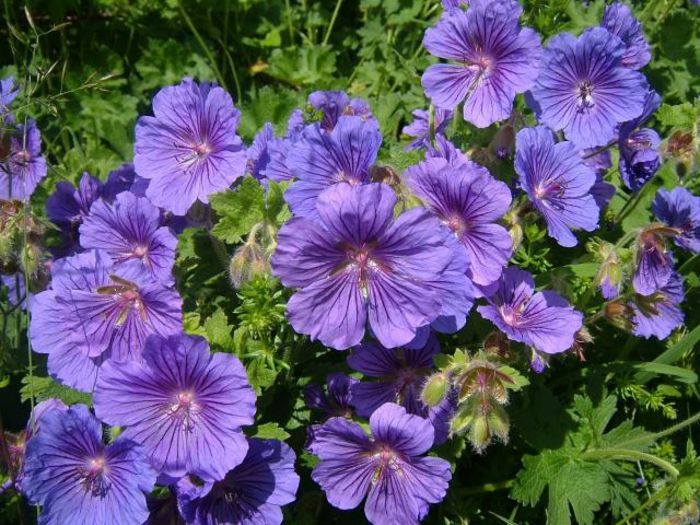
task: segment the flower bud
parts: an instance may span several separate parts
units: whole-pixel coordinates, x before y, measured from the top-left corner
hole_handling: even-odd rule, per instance
[[[495,436],[504,443],[508,443],[510,423],[509,422],[509,417],[505,409],[499,405],[493,405],[492,409],[489,414],[488,419],[490,432],[492,436]]]
[[[487,335],[484,341],[483,347],[486,354],[503,359],[507,359],[511,357],[511,347],[510,342],[506,336],[501,331],[494,331]]]
[[[35,275],[37,272],[41,263],[41,251],[39,247],[32,243],[28,243],[22,247],[21,254],[21,263],[23,267],[29,275]]]
[[[229,269],[229,276],[234,287],[238,289],[245,283],[260,275],[267,273],[269,269],[269,265],[267,260],[264,256],[261,247],[254,241],[248,241],[237,249],[230,262]]]
[[[621,301],[613,301],[606,304],[604,310],[604,316],[611,324],[621,329],[629,331],[633,329],[632,319],[634,315],[634,313],[630,307],[625,303]]]
[[[478,453],[482,452],[490,443],[491,439],[491,431],[488,419],[486,416],[479,416],[474,419],[469,432],[469,441]]]
[[[421,399],[426,406],[433,407],[442,402],[446,395],[449,386],[449,382],[446,374],[442,372],[438,372],[431,375],[424,384],[421,394]]]

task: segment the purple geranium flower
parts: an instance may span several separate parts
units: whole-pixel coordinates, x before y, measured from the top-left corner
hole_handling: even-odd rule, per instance
[[[304,400],[308,407],[322,411],[329,417],[336,416],[348,416],[352,413],[351,400],[351,387],[359,381],[341,372],[335,372],[328,375],[326,379],[327,391],[327,396],[320,385],[313,383],[306,386],[303,391]]]
[[[309,127],[305,130],[303,139],[294,146],[287,157],[287,161],[292,174],[297,179],[285,193],[285,198],[295,216],[308,217],[316,217],[316,201],[320,193],[330,186],[342,182],[354,185],[370,183],[370,167],[374,164],[382,139],[376,120],[363,121],[360,117],[344,116],[339,119],[337,124],[330,133],[325,131],[317,124]]]
[[[414,119],[412,123],[403,128],[402,133],[415,139],[405,148],[408,151],[416,149],[431,148],[430,133],[429,111],[425,110],[417,109],[412,112]],[[442,134],[452,118],[453,114],[453,110],[439,108],[435,108],[434,113],[434,118],[433,129],[435,135]]]
[[[541,352],[549,354],[564,352],[572,346],[575,334],[582,327],[583,315],[568,304],[566,300],[552,291],[536,292],[533,278],[529,273],[516,267],[509,267],[504,271],[500,281],[484,291],[489,304],[478,308],[479,313],[494,324],[511,339],[531,346]]]
[[[322,222],[301,218],[291,219],[279,232],[277,249],[271,260],[273,272],[286,286],[298,289],[287,305],[287,316],[297,332],[307,334],[333,348],[344,349],[357,345],[362,339],[368,321],[374,334],[385,347],[391,348],[405,344],[414,339],[417,329],[434,321],[442,311],[444,292],[438,285],[443,279],[452,280],[452,262],[456,251],[448,242],[449,237],[436,219],[423,209],[412,209],[392,220],[396,197],[389,187],[380,183],[359,186],[338,183],[318,197],[317,210]]]
[[[356,98],[351,100],[346,93],[339,91],[315,91],[308,96],[308,104],[316,110],[323,113],[320,125],[325,131],[331,131],[337,124],[342,116],[356,116],[360,118],[364,121],[374,119],[369,106],[363,99]]]
[[[151,334],[171,335],[182,330],[181,300],[177,292],[154,280],[138,261],[133,261],[117,268],[112,265],[109,255],[102,251],[90,250],[83,253],[57,260],[51,267],[52,279],[51,288],[34,296],[30,302],[32,322],[29,328],[29,337],[36,352],[49,354],[48,369],[51,375],[67,385],[76,389],[89,392],[93,389],[98,369],[105,360],[112,359],[119,361],[140,360],[145,338]]]
[[[129,191],[138,197],[145,197],[146,189],[149,183],[148,179],[138,176],[135,171],[132,163],[125,163],[109,173],[108,178],[101,192],[101,197],[108,202],[113,202],[117,195],[125,191]]]
[[[486,285],[498,279],[511,254],[512,248],[512,240],[506,229],[495,223],[507,212],[512,199],[510,190],[505,183],[495,180],[484,167],[467,160],[456,166],[441,158],[432,158],[407,169],[405,175],[409,186],[417,196],[421,198],[426,205],[453,233],[464,248],[468,256],[469,274],[472,280],[479,285]]]
[[[31,502],[43,506],[40,522],[44,525],[63,525],[67,524],[106,525],[117,523],[121,525],[141,525],[148,517],[145,494],[152,490],[155,482],[155,474],[149,466],[142,447],[121,435],[108,446],[102,442],[103,431],[99,422],[84,405],[74,405],[66,411],[55,410],[49,411],[42,417],[42,430],[28,442],[22,489]]]
[[[516,154],[515,169],[519,176],[520,185],[527,194],[530,200],[544,217],[547,224],[548,234],[557,240],[560,245],[568,247],[577,245],[577,240],[570,228],[580,228],[591,232],[598,227],[599,209],[590,191],[596,182],[596,173],[583,162],[575,145],[568,141],[556,143],[550,130],[543,126],[533,128],[526,128],[518,132],[516,139]]]
[[[10,112],[9,106],[19,93],[18,85],[16,87],[13,76],[0,80],[0,117],[6,117]]]
[[[246,156],[240,137],[236,134],[240,113],[234,106],[230,95],[222,88],[210,83],[198,84],[186,77],[180,84],[163,88],[153,98],[153,111],[155,116],[140,116],[136,126],[136,138],[134,150],[134,164],[137,174],[150,180],[146,194],[153,203],[178,215],[184,215],[195,201],[207,203],[209,194],[226,189],[245,172]]]
[[[646,296],[635,294],[633,301],[629,303],[634,313],[632,320],[634,334],[647,339],[654,336],[661,340],[669,336],[672,331],[683,324],[684,315],[679,306],[684,297],[683,282],[682,277],[674,271],[666,284],[650,296]]]
[[[129,192],[118,193],[112,205],[100,199],[92,205],[89,216],[85,218],[80,228],[80,242],[84,249],[100,249],[108,253],[116,267],[128,261],[139,261],[145,270],[157,280],[167,283],[172,283],[172,268],[174,263],[177,239],[168,228],[160,226],[160,210],[147,199],[138,197]]]
[[[635,259],[636,267],[632,283],[636,293],[647,296],[652,294],[666,285],[673,274],[673,258],[666,245],[666,238],[675,235],[675,230],[656,224],[646,228],[639,233],[636,243],[636,255]]]
[[[303,132],[305,125],[303,118],[303,113],[299,108],[292,112],[287,124],[287,131],[284,138],[272,137],[267,143],[267,153],[269,160],[265,169],[265,175],[268,179],[279,182],[293,179],[293,175],[288,165],[287,160],[290,151],[298,141],[302,139]]]
[[[246,171],[258,180],[260,180],[266,177],[266,168],[270,161],[269,146],[270,142],[275,139],[274,130],[271,123],[267,122],[255,136],[251,145],[247,150],[247,166]]]
[[[174,477],[190,473],[211,481],[223,479],[227,472],[243,461],[247,450],[247,443],[240,426],[253,424],[255,409],[255,394],[248,382],[245,369],[236,357],[223,353],[210,353],[207,341],[200,337],[181,334],[168,337],[150,336],[146,342],[142,362],[106,363],[100,372],[93,397],[96,413],[102,420],[110,424],[126,427],[123,435],[144,446],[153,465],[159,473]]]
[[[670,228],[677,230],[674,240],[677,245],[694,253],[700,252],[700,197],[696,196],[683,187],[677,187],[669,192],[663,188],[659,190],[652,204],[652,210],[657,218]]]
[[[606,6],[600,25],[622,40],[626,48],[622,57],[622,66],[637,70],[648,64],[651,58],[650,46],[645,39],[641,24],[634,17],[629,7],[622,3],[616,3]]]
[[[434,64],[425,71],[422,78],[422,83],[427,95],[438,108],[453,109],[466,98],[463,110],[464,119],[479,127],[485,127],[497,121],[506,119],[511,113],[515,95],[526,91],[532,87],[538,75],[538,62],[541,51],[539,35],[529,28],[521,28],[518,21],[523,10],[516,0],[474,0],[467,11],[456,9],[445,12],[437,25],[427,30],[423,42],[425,48],[434,56],[458,62],[458,64]]]
[[[364,510],[369,523],[376,525],[414,524],[427,515],[430,504],[438,503],[444,498],[451,476],[449,463],[443,459],[423,455],[433,446],[434,431],[429,421],[418,416],[407,414],[405,408],[388,402],[374,412],[369,421],[372,437],[368,436],[359,425],[344,418],[331,418],[316,429],[314,439],[308,448],[322,460],[313,470],[312,477],[323,489],[330,504],[339,509],[354,509],[367,497]]]
[[[368,418],[385,403],[396,403],[404,407],[408,413],[418,415],[429,420],[434,428],[436,446],[446,441],[449,431],[449,420],[455,409],[455,398],[448,396],[436,406],[431,408],[425,405],[420,398],[421,390],[427,376],[433,368],[433,357],[440,352],[440,345],[432,333],[425,344],[417,347],[412,344],[402,348],[388,350],[375,343],[365,343],[355,348],[347,360],[349,367],[377,380],[358,382],[351,386],[351,401],[359,416]]]
[[[79,240],[79,227],[88,215],[92,205],[99,197],[103,188],[99,180],[85,171],[79,181],[77,188],[67,182],[59,182],[53,194],[47,199],[46,208],[48,217],[61,231],[62,245],[53,251],[55,256],[66,256],[81,251]]]
[[[28,199],[32,195],[40,180],[46,176],[47,168],[45,159],[41,154],[42,145],[40,132],[34,120],[28,119],[26,127],[22,124],[18,125],[4,140],[8,140],[6,153],[0,153],[0,199],[9,200],[15,199],[20,200]]]
[[[295,455],[293,450],[284,443],[276,440],[248,439],[248,453],[243,462],[228,472],[223,480],[205,483],[199,487],[185,477],[177,485],[178,503],[186,522],[191,525],[233,524],[240,525],[280,525],[283,519],[281,506],[294,502],[299,483],[299,477],[294,470]]]
[[[532,93],[541,110],[540,120],[553,130],[564,130],[566,137],[582,149],[608,144],[615,138],[617,125],[637,117],[642,113],[647,85],[644,76],[640,73],[625,67],[622,63],[625,47],[623,42],[603,28],[590,28],[577,38],[568,33],[562,33],[552,38],[543,56],[540,72]]]
[[[435,144],[427,149],[426,154],[426,159],[435,158],[439,158],[447,160],[450,165],[459,168],[464,165],[468,167],[473,167],[474,165],[464,153],[460,150],[449,140],[443,135],[436,135],[435,140]]]
[[[444,9],[449,10],[458,8],[461,6],[468,6],[469,4],[469,0],[441,0],[442,5]]]

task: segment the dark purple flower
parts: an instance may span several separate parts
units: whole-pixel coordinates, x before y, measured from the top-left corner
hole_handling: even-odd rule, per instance
[[[658,151],[660,139],[657,133],[652,129],[644,128],[630,133],[620,140],[620,147],[619,170],[622,180],[627,187],[633,191],[637,191],[656,174],[661,165],[661,158]]]
[[[432,333],[425,344],[416,347],[412,344],[391,350],[374,343],[365,343],[355,348],[347,360],[349,367],[377,380],[358,382],[351,386],[351,401],[359,416],[367,418],[385,403],[395,403],[404,407],[409,414],[413,414],[429,419],[434,428],[436,445],[442,444],[448,437],[450,415],[454,413],[455,407],[454,399],[448,396],[435,407],[430,408],[422,402],[420,396],[426,378],[434,367],[432,358],[440,352],[440,345]]]
[[[696,196],[683,187],[677,187],[670,191],[659,189],[652,205],[652,209],[656,217],[667,226],[674,229],[678,232],[674,237],[675,244],[694,253],[700,252],[700,197]]]
[[[430,133],[429,111],[417,109],[412,112],[414,119],[412,123],[403,128],[402,133],[415,139],[405,149],[408,151],[415,149],[431,148]],[[433,130],[435,135],[442,134],[452,118],[453,114],[452,110],[439,108],[435,108],[434,113],[434,117]]]
[[[360,117],[340,117],[332,132],[326,132],[317,124],[306,129],[302,140],[294,145],[287,158],[288,165],[293,176],[297,179],[285,193],[285,198],[294,214],[301,217],[316,217],[316,201],[320,193],[327,188],[338,183],[363,184],[370,182],[370,167],[374,164],[382,139],[376,120],[363,121]]]
[[[155,116],[140,116],[136,126],[136,138],[134,152],[134,165],[138,175],[150,180],[146,194],[153,203],[177,215],[184,215],[195,201],[207,203],[210,194],[226,189],[245,172],[246,156],[240,137],[236,134],[240,113],[234,106],[230,95],[220,87],[209,83],[198,84],[186,77],[180,84],[163,88],[153,98],[153,111]]]
[[[121,436],[107,446],[102,442],[102,427],[85,405],[74,405],[66,411],[54,410],[47,412],[41,419],[42,430],[28,442],[22,488],[30,501],[43,507],[40,523],[47,525],[81,524],[92,525],[141,525],[148,517],[145,494],[152,490],[155,482],[155,474],[150,467],[142,448],[132,441]]]
[[[336,126],[342,116],[356,116],[360,118],[364,121],[374,119],[368,104],[364,100],[357,98],[351,100],[346,93],[339,91],[315,91],[308,96],[308,104],[318,111],[322,112],[323,114],[320,124],[321,128],[330,131]]]
[[[147,272],[156,280],[168,283],[173,282],[172,271],[178,239],[170,232],[169,228],[160,226],[160,210],[147,199],[138,197],[129,192],[118,193],[112,205],[100,199],[91,206],[90,213],[80,227],[80,242],[83,248],[104,250],[111,258],[116,267],[128,261],[139,261]]]
[[[98,369],[105,360],[111,359],[119,361],[140,360],[145,338],[152,334],[168,335],[182,331],[181,300],[177,292],[154,280],[137,261],[114,267],[107,253],[94,249],[83,253],[55,261],[51,269],[52,277],[51,288],[34,296],[30,302],[32,322],[28,330],[34,351],[48,354],[48,370],[53,377],[73,388],[89,392],[93,389]]]
[[[538,78],[531,93],[541,109],[541,121],[555,131],[564,130],[566,137],[582,149],[608,144],[615,138],[618,125],[637,117],[642,113],[647,85],[644,76],[640,73],[623,66],[622,60],[625,49],[623,42],[603,28],[590,28],[577,38],[568,33],[562,33],[552,38],[544,53]]]
[[[314,440],[308,448],[322,460],[313,470],[312,477],[323,489],[330,504],[343,510],[356,508],[367,497],[364,509],[368,521],[374,525],[414,524],[426,516],[431,504],[440,502],[445,496],[451,476],[449,463],[443,459],[423,455],[433,446],[434,431],[429,421],[418,416],[407,414],[405,408],[388,402],[374,412],[369,421],[372,437],[368,436],[359,425],[344,418],[331,418],[315,430]]]
[[[248,453],[243,461],[229,472],[222,481],[208,482],[201,486],[196,486],[186,476],[178,483],[177,490],[179,507],[188,524],[195,525],[233,524],[238,525],[280,525],[283,520],[281,506],[294,502],[299,483],[299,478],[294,469],[295,455],[293,450],[283,442],[275,440],[248,439]]]
[[[222,479],[228,471],[242,462],[247,450],[247,443],[240,427],[254,423],[255,395],[248,382],[245,369],[236,357],[223,353],[210,353],[207,341],[200,337],[181,334],[168,337],[151,336],[146,341],[142,362],[106,363],[101,369],[93,397],[97,416],[109,424],[126,427],[123,435],[144,446],[153,465],[159,473],[177,477],[190,473],[210,481]]]
[[[672,331],[683,324],[684,315],[679,306],[684,297],[683,282],[682,277],[674,271],[665,285],[651,295],[647,296],[635,294],[629,305],[634,313],[632,320],[634,334],[647,339],[654,336],[661,340],[669,336]]]
[[[287,315],[296,332],[307,334],[334,349],[345,349],[358,344],[364,336],[366,323],[385,348],[391,348],[408,343],[415,337],[417,329],[434,321],[442,311],[444,292],[435,285],[445,278],[453,279],[451,265],[456,251],[446,240],[448,236],[437,220],[421,208],[412,209],[393,219],[396,197],[388,186],[378,183],[359,186],[338,183],[320,195],[316,206],[321,222],[300,218],[291,219],[279,232],[277,249],[271,260],[273,274],[279,277],[285,286],[298,289],[287,304]]]
[[[0,137],[0,141],[7,140],[7,153],[1,153],[4,146],[0,144],[0,199],[10,200],[14,199],[21,200],[27,199],[32,195],[40,180],[46,176],[47,168],[45,159],[41,154],[42,145],[40,132],[34,120],[28,119],[26,128],[22,123],[18,125],[5,137]]]
[[[10,112],[9,106],[19,93],[19,89],[16,85],[12,76],[7,77],[7,78],[0,80],[0,117],[6,117]]]
[[[577,148],[572,142],[566,141],[556,143],[550,130],[543,126],[532,128],[523,128],[517,135],[515,169],[519,176],[519,182],[533,204],[544,217],[547,224],[548,234],[557,240],[560,245],[568,247],[577,245],[577,240],[570,228],[580,228],[591,232],[598,227],[599,208],[590,192],[596,181],[595,172],[582,161]]]
[[[673,273],[673,266],[674,262],[671,253],[667,250],[666,238],[674,235],[676,231],[657,224],[646,228],[639,233],[636,243],[635,270],[632,282],[635,292],[641,295],[648,296],[661,289],[667,284]]]
[[[247,166],[246,171],[258,180],[260,180],[266,177],[266,168],[270,161],[269,145],[271,141],[275,139],[274,130],[271,123],[267,122],[263,126],[261,130],[255,135],[253,142],[247,150]]]
[[[484,291],[489,304],[478,308],[479,313],[494,324],[512,340],[532,346],[538,351],[550,354],[564,352],[572,346],[575,334],[582,327],[583,315],[571,306],[559,295],[551,291],[536,292],[533,278],[529,273],[516,267],[509,267],[504,271],[500,281]]]
[[[487,285],[498,279],[511,254],[512,242],[510,235],[504,227],[495,223],[507,212],[512,199],[510,190],[505,183],[495,180],[484,167],[467,160],[456,166],[441,158],[432,158],[407,169],[405,174],[409,187],[425,204],[451,231],[464,248],[468,257],[469,275],[474,282],[480,285]]]
[[[622,3],[616,3],[606,6],[600,25],[622,40],[626,48],[622,57],[622,66],[637,70],[648,64],[651,58],[650,46],[645,39],[641,24],[634,17],[629,7]]]
[[[595,171],[596,177],[596,181],[591,188],[590,192],[600,210],[604,209],[615,194],[615,186],[604,181],[604,176],[608,169],[612,167],[611,153],[607,150],[603,151],[597,151],[585,150],[580,153],[583,163]]]
[[[137,176],[132,163],[125,163],[109,173],[107,181],[104,185],[101,194],[102,198],[109,203],[113,202],[117,195],[125,191],[129,191],[138,197],[145,197],[146,189],[150,180]]]
[[[327,391],[327,396],[324,392],[321,386],[315,383],[309,384],[304,388],[303,393],[305,402],[308,407],[322,411],[329,417],[336,416],[347,416],[352,413],[351,400],[351,387],[359,381],[341,372],[335,372],[328,375],[326,379]]]
[[[99,197],[102,190],[102,185],[100,181],[85,171],[79,181],[77,188],[71,184],[63,181],[58,183],[54,192],[47,200],[46,209],[49,219],[60,229],[62,241],[61,246],[54,250],[54,256],[65,256],[81,251],[79,240],[79,228],[83,221],[88,215],[92,205]]]
[[[13,274],[4,274],[0,275],[0,290],[5,287],[7,294],[7,301],[11,306],[15,306],[21,303],[21,308],[24,309],[26,305],[26,301],[25,292],[26,292],[24,275],[21,273],[17,273]]]
[[[515,0],[473,0],[468,11],[456,9],[445,12],[436,26],[427,30],[423,42],[424,46],[433,56],[458,62],[455,64],[433,64],[423,73],[422,84],[427,95],[438,108],[453,109],[466,98],[463,110],[464,119],[480,128],[509,117],[516,94],[525,92],[533,86],[538,74],[538,62],[541,51],[539,35],[529,28],[521,28],[518,21],[523,9]]]

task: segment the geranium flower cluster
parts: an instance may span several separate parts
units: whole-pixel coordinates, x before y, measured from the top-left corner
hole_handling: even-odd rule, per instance
[[[224,88],[188,78],[155,94],[150,115],[138,118],[133,163],[122,164],[103,182],[86,172],[75,186],[61,181],[46,202],[47,215],[61,233],[47,288],[31,296],[29,338],[34,352],[46,354],[48,373],[61,384],[92,395],[93,406],[66,406],[56,400],[37,406],[25,433],[13,441],[13,483],[33,504],[43,505],[41,523],[141,524],[149,520],[153,486],[165,488],[187,524],[281,524],[281,507],[293,501],[299,484],[293,449],[279,440],[248,438],[243,429],[255,423],[255,395],[241,360],[225,352],[212,352],[204,338],[183,333],[183,304],[173,275],[178,235],[185,226],[197,226],[191,211],[207,206],[213,193],[234,190],[245,176],[265,187],[284,182],[284,198],[293,217],[278,230],[270,270],[291,293],[285,315],[294,331],[337,351],[347,351],[347,371],[329,374],[327,393],[318,385],[307,385],[303,397],[326,418],[308,429],[307,449],[319,459],[311,475],[333,507],[352,510],[364,502],[365,517],[374,525],[417,524],[446,495],[451,478],[450,463],[428,453],[465,427],[471,406],[464,400],[501,372],[485,358],[457,377],[437,370],[433,361],[440,352],[439,334],[459,333],[476,313],[495,327],[493,340],[524,345],[532,369],[542,373],[552,355],[575,351],[586,338],[584,315],[556,291],[538,288],[531,273],[511,264],[519,239],[514,225],[524,212],[542,217],[549,237],[565,249],[578,245],[581,230],[594,233],[616,188],[604,179],[610,164],[609,148],[618,147],[621,182],[632,193],[643,187],[660,167],[659,136],[645,125],[661,102],[640,70],[651,58],[640,24],[623,4],[608,5],[600,24],[577,35],[562,33],[544,43],[533,29],[521,26],[522,7],[514,0],[444,1],[445,13],[424,35],[424,48],[437,59],[421,76],[430,109],[416,109],[404,132],[426,156],[395,177],[387,177],[379,159],[384,137],[367,101],[333,91],[316,91],[307,98],[310,111],[294,110],[284,136],[276,136],[271,122],[264,125],[248,148],[236,132],[241,114]],[[617,247],[599,244],[601,267],[597,280],[611,317],[623,317],[635,335],[664,338],[683,322],[683,286],[668,245],[700,252],[700,198],[680,187],[658,192],[652,207],[658,221],[638,231],[628,294]],[[11,79],[1,83],[0,114],[4,121],[0,167],[0,198],[27,200],[47,172],[35,122],[15,124],[10,105],[17,92]],[[514,156],[514,184],[509,184],[450,141],[450,123],[459,118],[479,128],[508,120],[498,157]],[[528,121],[514,116],[514,100],[520,95],[535,114]],[[507,438],[507,418],[499,415],[495,434]],[[368,419],[369,432],[352,418]],[[104,424],[115,437],[104,442]],[[473,377],[486,378],[483,384],[467,384]]]

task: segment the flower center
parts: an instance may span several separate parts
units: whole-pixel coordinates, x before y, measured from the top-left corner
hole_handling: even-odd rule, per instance
[[[135,246],[132,252],[135,257],[143,259],[147,254],[148,252],[148,247],[143,245],[138,245],[136,246]]]
[[[373,450],[371,456],[374,463],[374,472],[371,482],[373,485],[377,484],[388,469],[400,474],[402,471],[400,460],[398,456],[388,445],[382,444],[377,444]]]
[[[467,229],[467,223],[461,215],[454,213],[455,214],[448,215],[444,221],[444,224],[454,233],[456,237],[460,238]]]
[[[122,278],[116,275],[109,275],[114,285],[107,285],[97,288],[96,293],[103,295],[111,295],[117,304],[119,312],[115,325],[119,326],[123,325],[131,311],[136,311],[145,321],[146,315],[145,307],[141,298],[137,284]]]
[[[104,497],[109,490],[110,486],[105,477],[107,469],[106,461],[104,457],[95,457],[86,462],[85,466],[79,468],[77,474],[78,480],[84,491],[89,493],[93,496],[100,497]]]
[[[201,406],[196,402],[195,393],[190,390],[185,390],[177,392],[172,403],[168,409],[169,414],[172,418],[176,419],[184,432],[192,432],[194,428],[194,420]]]
[[[520,323],[522,318],[522,314],[525,309],[526,305],[525,301],[516,304],[515,305],[505,304],[499,307],[500,314],[506,324],[513,327],[518,326]]]
[[[585,109],[590,108],[594,106],[593,93],[594,90],[592,85],[589,81],[585,80],[579,83],[577,90],[577,103],[580,109]]]
[[[545,180],[536,186],[534,190],[534,195],[536,199],[541,200],[547,200],[553,198],[561,197],[563,195],[565,188],[560,182],[552,180]]]
[[[193,149],[195,153],[198,157],[202,157],[208,155],[212,150],[211,146],[206,142],[208,141],[202,141],[194,146]]]

